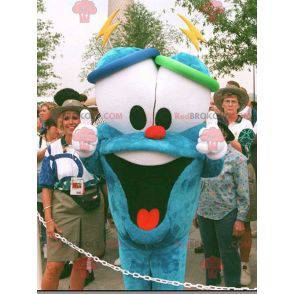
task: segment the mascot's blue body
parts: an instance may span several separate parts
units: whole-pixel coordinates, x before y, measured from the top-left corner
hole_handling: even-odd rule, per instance
[[[222,156],[216,156],[217,152],[212,155],[200,153],[196,148],[200,130],[206,127],[204,114],[208,112],[211,91],[215,85],[204,64],[195,57],[187,54],[179,54],[171,58],[160,56],[156,49],[114,48],[101,58],[95,69],[88,77],[88,81],[96,85],[96,96],[98,109],[106,122],[97,128],[98,142],[96,149],[88,156],[84,156],[83,161],[88,170],[97,175],[104,174],[107,184],[110,209],[117,229],[119,241],[119,254],[122,268],[132,272],[170,280],[184,281],[188,238],[191,225],[197,206],[200,189],[200,177],[214,177],[220,173],[223,165]],[[179,287],[124,276],[125,287],[129,290],[181,290]]]

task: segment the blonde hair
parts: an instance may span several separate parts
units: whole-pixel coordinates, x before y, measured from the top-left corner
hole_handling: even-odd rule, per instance
[[[58,106],[57,105],[55,102],[45,102],[41,104],[40,108],[43,108],[41,107],[46,106],[47,107],[49,111]]]
[[[71,110],[67,110],[62,112],[57,116],[56,120],[57,124],[57,128],[61,130],[62,131],[64,130],[63,125],[64,114],[68,111],[72,111]],[[80,113],[77,111],[73,111],[76,112],[78,114]]]
[[[63,113],[62,113],[58,115],[56,119],[57,127],[59,130],[63,132],[63,121],[62,123],[63,119]]]

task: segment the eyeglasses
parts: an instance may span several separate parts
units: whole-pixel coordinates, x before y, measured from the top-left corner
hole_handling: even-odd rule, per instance
[[[224,98],[223,103],[229,105],[227,104],[232,104],[233,105],[238,104],[238,101],[233,99],[225,99]]]

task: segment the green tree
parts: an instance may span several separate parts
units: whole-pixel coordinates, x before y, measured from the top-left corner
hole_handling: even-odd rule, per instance
[[[241,70],[246,66],[251,65],[256,65],[257,59],[257,0],[223,0],[227,4],[224,9],[212,5],[210,0],[176,0],[177,4],[188,9],[189,14],[193,15],[193,18],[203,19],[203,25],[212,27],[213,37],[209,39],[206,45],[208,49],[208,53],[204,55],[204,60],[212,71],[218,76],[222,76],[229,74],[233,71]]]
[[[38,17],[37,22],[37,96],[45,96],[51,94],[57,87],[56,79],[59,77],[54,73],[52,61],[56,58],[55,48],[60,44],[62,35],[58,33],[53,32],[53,23],[49,20],[44,20]],[[37,11],[40,15],[45,12],[45,6],[43,0],[37,0]]]
[[[84,81],[89,72],[94,69],[96,63],[101,57],[104,54],[113,47],[126,47],[126,46],[142,48],[148,48],[152,47],[156,48],[164,55],[169,55],[175,53],[174,43],[175,44],[183,41],[183,37],[179,32],[179,31],[159,19],[159,15],[146,9],[144,5],[140,3],[135,3],[128,6],[124,14],[124,18],[121,22],[120,26],[113,33],[108,43],[105,48],[102,48],[102,42],[100,38],[97,42],[96,35],[95,33],[90,40],[85,52],[82,57],[83,66],[80,76],[82,81]]]

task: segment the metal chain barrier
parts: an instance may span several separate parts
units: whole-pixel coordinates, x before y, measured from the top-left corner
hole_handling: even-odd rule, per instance
[[[93,259],[96,262],[101,264],[106,267],[108,267],[118,272],[120,272],[124,275],[131,276],[137,279],[142,279],[146,281],[150,281],[164,284],[168,284],[174,286],[183,286],[186,288],[195,288],[201,290],[253,290],[257,290],[257,288],[251,289],[247,287],[238,288],[232,287],[210,286],[199,284],[193,284],[189,282],[182,282],[151,277],[147,275],[142,275],[139,273],[131,272],[120,267],[107,262],[107,261],[103,260],[96,256],[94,256],[90,253],[85,251],[81,248],[69,241],[64,237],[57,233],[55,233],[56,238],[60,240],[65,244],[66,244],[75,250],[89,258]],[[46,224],[44,220],[41,215],[37,211],[38,219],[46,228]]]

